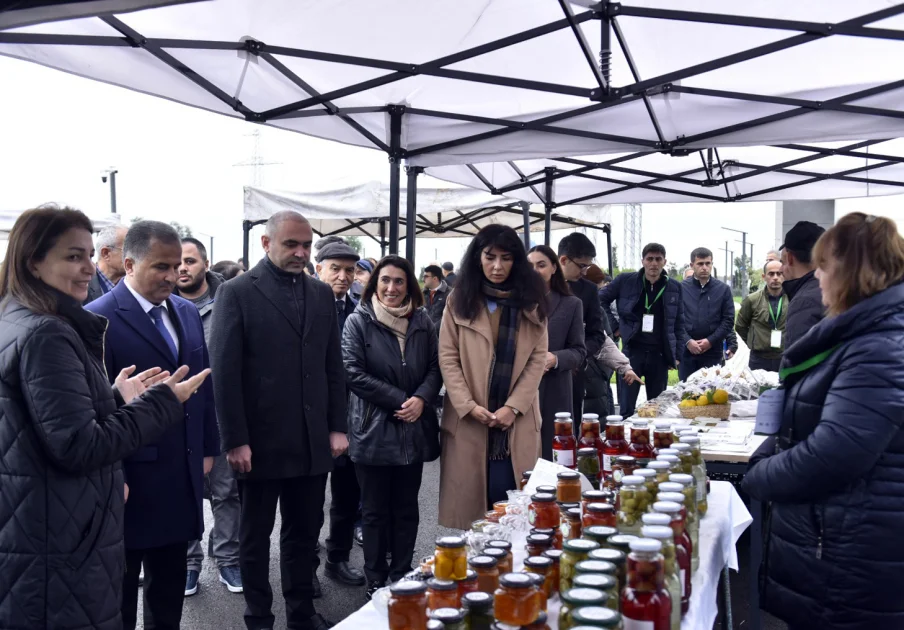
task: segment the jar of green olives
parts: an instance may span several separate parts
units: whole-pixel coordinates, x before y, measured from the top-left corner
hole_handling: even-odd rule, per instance
[[[695,436],[682,435],[679,443],[686,444],[691,447],[692,474],[696,480],[697,504],[697,508],[698,512],[701,517],[705,516],[708,507],[707,502],[707,487],[706,470],[702,455],[700,444],[700,438]]]
[[[627,555],[624,551],[608,548],[602,548],[590,552],[588,555],[588,560],[600,560],[608,562],[616,566],[615,576],[617,581],[617,587],[616,592],[620,593],[626,582],[626,561]]]
[[[584,573],[575,577],[573,583],[575,588],[590,588],[605,592],[608,596],[605,605],[613,610],[619,610],[620,598],[620,592],[618,589],[618,582],[616,576],[599,573]]]
[[[638,534],[641,526],[641,517],[653,502],[654,496],[646,485],[643,477],[632,475],[622,478],[622,485],[619,496],[619,507],[617,515],[617,527],[621,533]]]
[[[598,543],[584,539],[574,539],[565,542],[562,555],[559,564],[559,592],[563,593],[572,588],[572,583],[575,573],[575,566],[582,561],[588,559],[588,553],[599,548]]]
[[[605,605],[608,597],[604,591],[587,588],[573,588],[561,593],[562,604],[559,613],[558,626],[560,630],[570,630],[574,625],[572,617],[573,612],[582,608],[593,606],[599,607]]]

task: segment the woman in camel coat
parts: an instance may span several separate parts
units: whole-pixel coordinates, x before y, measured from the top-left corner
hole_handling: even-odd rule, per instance
[[[541,419],[538,389],[544,373],[548,345],[543,282],[530,266],[519,236],[510,228],[493,224],[480,231],[464,256],[455,289],[448,299],[439,339],[439,361],[446,389],[441,432],[442,441],[439,522],[446,527],[465,529],[484,515],[493,502],[506,499],[506,490],[515,489],[523,471],[531,469],[540,455]]]

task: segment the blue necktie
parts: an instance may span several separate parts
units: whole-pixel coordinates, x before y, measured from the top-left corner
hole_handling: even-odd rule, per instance
[[[162,336],[170,350],[175,361],[178,362],[178,352],[174,341],[165,325],[163,318],[164,306],[157,306],[150,309],[149,313],[153,319],[155,326]]]

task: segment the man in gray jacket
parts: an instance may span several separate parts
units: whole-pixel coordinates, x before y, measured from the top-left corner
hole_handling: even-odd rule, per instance
[[[239,564],[239,539],[240,505],[237,483],[234,472],[227,462],[225,452],[215,458],[213,467],[205,480],[208,490],[215,524],[209,535],[208,556],[216,559],[219,579],[231,593],[243,593],[243,588]],[[222,276],[210,271],[206,247],[195,238],[182,238],[182,263],[179,269],[176,293],[191,302],[198,308],[204,330],[205,342],[209,342],[211,317],[217,289],[226,281]],[[203,555],[200,541],[194,541],[188,546],[185,597],[197,593]]]
[[[825,231],[822,227],[808,221],[800,221],[785,235],[785,241],[781,248],[782,271],[784,279],[783,288],[790,301],[787,312],[784,345],[786,349],[826,316],[818,280],[815,276],[815,265],[812,260],[811,253],[814,245]]]

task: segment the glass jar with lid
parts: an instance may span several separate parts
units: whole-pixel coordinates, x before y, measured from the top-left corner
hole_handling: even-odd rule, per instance
[[[678,442],[675,442],[671,448],[676,451],[677,451],[680,463],[680,472],[686,474],[692,474],[694,457],[690,445]]]
[[[426,619],[426,630],[444,630],[445,626],[444,626],[443,622],[435,619]]]
[[[552,539],[552,544],[551,548],[561,549],[564,537],[560,526],[555,528],[534,528],[529,531],[529,534],[543,534],[548,536]]]
[[[613,492],[607,489],[601,489],[599,490],[589,490],[582,493],[581,507],[584,511],[590,503],[606,503],[615,504],[615,496]]]
[[[602,547],[608,547],[608,538],[617,534],[617,529],[613,526],[591,526],[583,528],[582,536],[583,538],[594,541]]]
[[[555,413],[554,434],[552,445],[552,454],[553,462],[574,470],[576,463],[576,458],[577,442],[574,436],[574,428],[571,413],[565,412]]]
[[[680,473],[680,458],[677,456],[677,451],[673,451],[676,453],[675,455],[668,454],[664,454],[658,455],[655,461],[665,462],[669,464],[669,473],[671,474]],[[674,450],[672,449],[668,449],[669,451]]]
[[[573,588],[561,593],[561,607],[559,613],[558,626],[560,630],[569,630],[575,626],[572,617],[573,612],[582,608],[593,606],[604,606],[607,599],[607,595],[604,591],[587,588]]]
[[[549,550],[543,553],[542,556],[548,558],[552,561],[549,571],[552,577],[553,587],[553,593],[557,593],[559,591],[560,577],[560,562],[563,550]]]
[[[500,577],[500,585],[495,594],[494,610],[497,621],[508,624],[522,626],[533,622],[539,616],[541,600],[538,591],[534,588],[532,578],[526,573],[510,573]]]
[[[618,415],[613,415],[606,418],[605,438],[603,448],[603,470],[604,478],[607,487],[614,488],[614,483],[611,479],[613,470],[612,465],[615,458],[628,454],[628,443],[625,437],[625,430],[624,421],[622,417]]]
[[[589,413],[585,413],[582,418],[580,439],[579,442],[579,448],[591,447],[597,450],[599,461],[603,461],[604,442],[601,435],[601,426],[598,414]]]
[[[648,463],[647,469],[655,471],[656,475],[656,484],[669,482],[668,478],[672,467],[671,463],[667,461],[654,460]]]
[[[388,604],[388,621],[390,630],[426,630],[427,610],[428,603],[427,598],[427,585],[423,582],[412,580],[402,580],[390,586],[390,598]]]
[[[528,471],[523,471],[521,481],[519,486],[519,490],[523,491],[528,484],[532,475],[532,470],[526,470]]]
[[[512,543],[505,540],[489,540],[485,546],[485,552],[490,549],[500,549],[506,552],[504,559],[496,558],[499,561],[498,566],[501,575],[512,571],[513,564]]]
[[[671,630],[671,601],[665,588],[664,561],[661,551],[662,546],[659,540],[643,538],[631,542],[631,552],[628,557],[628,583],[621,596],[621,612],[625,622],[630,627],[632,621],[636,627],[644,627],[653,630]]]
[[[578,450],[577,470],[586,477],[595,490],[600,488],[600,478],[601,474],[600,470],[599,455],[597,449],[590,447],[585,447]]]
[[[674,609],[676,601],[680,601],[681,617],[688,612],[691,592],[691,577],[692,573],[690,557],[684,547],[675,538],[675,531],[672,527],[670,514],[656,512],[645,515],[644,520],[645,526],[666,527],[672,531],[671,537],[675,558],[675,568],[678,574],[678,587],[680,600],[672,599]],[[663,548],[663,552],[668,562],[668,555]],[[667,573],[670,567],[666,566]]]
[[[637,461],[637,466],[641,468],[646,466],[647,463],[654,458],[654,454],[650,434],[649,420],[641,418],[631,420],[630,438],[628,454],[634,457]]]
[[[564,540],[569,540],[582,537],[583,522],[582,521],[582,513],[580,507],[575,507],[567,509],[564,515],[562,529],[561,527]]]
[[[682,581],[677,559],[676,546],[673,539],[674,533],[670,526],[644,525],[642,532],[643,537],[660,541],[662,545],[662,553],[664,560],[664,585],[669,594],[671,605],[671,630],[679,630],[683,613]]]
[[[626,553],[616,549],[606,548],[592,551],[588,555],[588,559],[606,561],[616,566],[615,576],[617,583],[616,594],[619,595],[626,583]]]
[[[461,601],[468,593],[478,592],[478,583],[476,571],[469,569],[466,574],[465,578],[456,582],[457,588],[458,600]]]
[[[478,590],[492,595],[498,587],[499,579],[498,559],[485,555],[472,557],[469,561],[470,568],[476,572],[478,577]]]
[[[493,595],[481,592],[470,593],[463,598],[462,603],[462,608],[465,614],[466,622],[468,630],[490,630],[494,622],[493,609],[494,600]]]
[[[684,506],[696,506],[696,499],[695,480],[691,474],[670,474],[670,482],[681,484],[682,488],[681,492],[685,495]],[[699,543],[699,516],[696,509],[687,509],[686,526],[694,547],[697,548]]]
[[[528,556],[537,556],[541,555],[546,551],[553,548],[553,541],[552,537],[546,534],[529,534],[526,539],[526,549]]]
[[[696,436],[681,435],[680,443],[686,444],[691,447],[692,461],[692,469],[691,473],[694,477],[696,482],[697,500],[697,508],[699,516],[704,517],[708,508],[707,499],[707,484],[705,463],[703,459],[700,444],[700,438]]]
[[[602,591],[606,593],[607,599],[604,605],[614,610],[618,610],[620,595],[618,588],[618,582],[616,576],[600,573],[583,573],[575,576],[573,582],[573,588],[590,588]]]
[[[565,542],[563,553],[560,560],[560,576],[559,593],[569,591],[575,572],[575,567],[577,563],[587,559],[589,552],[599,548],[598,544],[590,540],[582,539],[576,539]]]
[[[595,573],[610,575],[615,577],[617,569],[615,564],[605,560],[589,558],[588,553],[588,559],[580,562],[575,565],[575,576],[579,575]]]
[[[531,496],[531,502],[529,507],[528,520],[532,527],[539,528],[558,528],[561,517],[555,494],[538,493]]]
[[[642,477],[631,475],[622,478],[622,485],[619,495],[619,508],[617,514],[617,527],[621,533],[635,534],[639,533],[641,522],[641,516],[653,502],[653,497],[646,486]]]
[[[458,589],[456,581],[438,579],[434,577],[427,581],[427,593],[428,609],[435,610],[442,608],[458,608],[460,604],[460,599],[458,595]]]
[[[695,564],[694,557],[694,552],[695,548],[686,529],[686,516],[687,511],[682,503],[674,501],[657,501],[653,507],[653,512],[667,514],[670,518],[670,524],[674,533],[674,539],[676,546],[683,548],[685,553],[689,559],[691,577],[696,571],[699,564],[699,558]]]
[[[434,577],[444,580],[460,580],[465,578],[467,570],[467,555],[464,538],[458,536],[447,536],[437,539],[435,548]]]
[[[586,527],[598,526],[615,527],[617,524],[616,510],[610,503],[592,503],[588,505],[583,517],[582,523]]]
[[[617,609],[591,606],[578,609],[572,613],[572,619],[575,625],[573,627],[582,629],[597,628],[602,628],[616,630],[621,630],[624,628],[621,616]]]
[[[544,579],[543,585],[544,595],[548,598],[558,591],[558,585],[553,586],[553,579],[554,575],[552,570],[554,562],[552,559],[544,556],[538,556],[536,557],[529,557],[524,560],[524,571],[530,573],[541,575]]]
[[[671,447],[664,449],[660,449],[657,457],[663,455],[678,456],[678,451],[674,447],[674,442]]]
[[[620,488],[623,478],[632,474],[638,467],[636,459],[629,455],[616,457],[613,463],[612,479],[616,488]]]
[[[556,491],[556,487],[551,485],[541,485],[537,487],[535,493],[547,494],[551,494],[555,497]]]
[[[632,474],[643,478],[645,487],[653,497],[658,491],[658,483],[656,478],[657,472],[647,467],[645,468],[637,468]]]
[[[525,572],[532,580],[534,590],[540,602],[540,611],[546,610],[548,603],[548,599],[544,587],[545,581],[545,577],[535,573]]]
[[[654,421],[653,444],[654,453],[658,454],[661,449],[669,448],[675,440],[675,436],[672,431],[672,425],[671,421],[665,420],[663,421]]]
[[[547,612],[542,609],[537,619],[532,623],[528,625],[523,626],[521,630],[550,630],[550,627],[548,623],[549,618]]]
[[[582,494],[580,476],[577,472],[567,471],[569,472],[561,472],[557,474],[557,491],[556,495],[558,503],[580,503]]]
[[[465,614],[461,609],[455,608],[441,608],[437,610],[433,610],[430,614],[430,619],[436,620],[442,622],[444,630],[467,630],[465,622]]]

